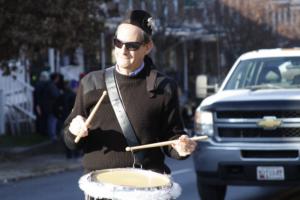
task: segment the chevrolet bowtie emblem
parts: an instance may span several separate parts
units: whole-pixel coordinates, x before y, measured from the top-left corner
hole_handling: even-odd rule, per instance
[[[279,119],[278,119],[274,116],[264,116],[262,120],[258,121],[257,124],[258,126],[263,128],[266,129],[275,129],[279,127],[281,125],[282,121]]]

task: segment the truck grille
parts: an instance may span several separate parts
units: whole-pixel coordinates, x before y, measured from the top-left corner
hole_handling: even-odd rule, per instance
[[[300,118],[300,110],[294,111],[288,111],[284,110],[286,111],[237,111],[221,111],[217,112],[217,118],[221,119],[224,118],[261,118],[265,116],[275,116],[278,118]]]
[[[215,122],[215,127],[218,135],[220,139],[230,140],[231,137],[235,141],[241,138],[251,138],[251,140],[259,141],[265,138],[272,138],[280,140],[283,138],[295,138],[300,139],[300,110],[277,110],[273,111],[263,110],[247,110],[243,111],[217,111],[214,116]],[[274,127],[274,129],[264,129],[263,127],[259,127],[257,124],[262,121],[266,117],[272,117],[281,121],[280,127]]]
[[[220,137],[229,138],[279,138],[286,137],[291,138],[296,137],[300,137],[300,128],[280,128],[273,130],[267,130],[256,128],[218,128],[218,132]]]

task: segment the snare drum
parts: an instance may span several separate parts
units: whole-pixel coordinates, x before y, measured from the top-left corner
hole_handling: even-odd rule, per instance
[[[161,174],[148,170],[139,169],[133,168],[118,168],[114,169],[97,170],[83,176],[79,180],[79,185],[80,189],[84,191],[85,194],[95,199],[102,199],[127,200],[163,200],[176,199],[181,193],[181,189],[179,185],[171,180],[170,176]]]

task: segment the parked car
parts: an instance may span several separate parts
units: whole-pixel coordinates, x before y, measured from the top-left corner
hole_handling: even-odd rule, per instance
[[[227,185],[237,185],[300,184],[300,160],[299,156],[300,138],[300,48],[291,49],[266,49],[249,52],[242,55],[236,61],[224,80],[218,92],[204,99],[195,111],[194,134],[199,135],[207,135],[210,139],[200,142],[194,154],[194,160],[199,192],[202,200],[224,199]]]

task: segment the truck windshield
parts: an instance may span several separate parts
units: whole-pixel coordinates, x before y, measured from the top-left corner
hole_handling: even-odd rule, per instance
[[[300,88],[300,57],[277,57],[275,58],[261,58],[245,60],[240,61],[231,76],[224,88],[224,90],[241,89],[249,89],[253,90],[264,89]]]

